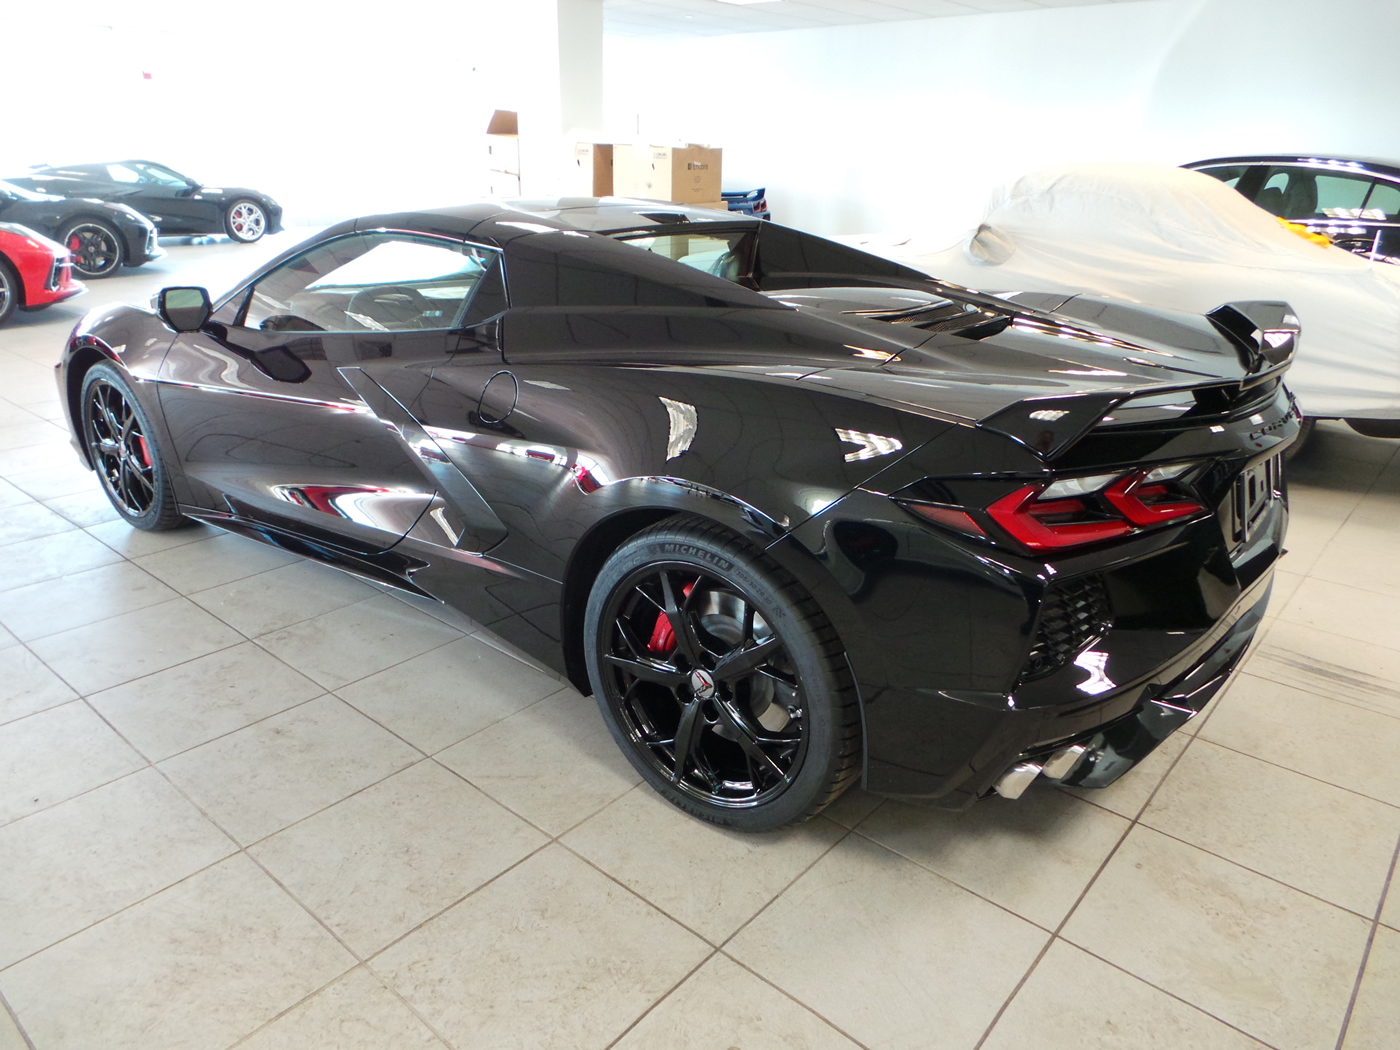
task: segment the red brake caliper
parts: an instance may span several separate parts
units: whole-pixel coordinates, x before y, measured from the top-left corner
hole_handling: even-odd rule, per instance
[[[137,441],[143,465],[148,468],[152,466],[152,460],[147,440],[142,436],[138,436]]]
[[[674,631],[665,612],[659,610],[647,646],[648,651],[659,654],[667,654],[674,650],[676,643]],[[697,583],[698,579],[686,585],[683,589],[683,596],[689,597]]]

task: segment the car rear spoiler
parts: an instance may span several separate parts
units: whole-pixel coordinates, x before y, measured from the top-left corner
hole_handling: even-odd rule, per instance
[[[1300,322],[1288,303],[1276,301],[1242,301],[1227,303],[1208,313],[1207,318],[1236,348],[1247,374],[1241,388],[1250,387],[1286,369],[1291,362],[1301,331]]]

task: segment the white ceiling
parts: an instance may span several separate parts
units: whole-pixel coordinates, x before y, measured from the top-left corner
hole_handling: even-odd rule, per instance
[[[963,15],[1130,2],[1135,0],[786,0],[738,5],[712,0],[604,0],[605,31],[609,34],[634,37],[718,35]]]

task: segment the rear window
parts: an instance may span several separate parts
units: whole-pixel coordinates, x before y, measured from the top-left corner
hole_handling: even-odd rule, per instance
[[[1234,189],[1248,169],[1246,165],[1232,165],[1230,166],[1221,166],[1196,169],[1202,173],[1209,175],[1223,182]]]

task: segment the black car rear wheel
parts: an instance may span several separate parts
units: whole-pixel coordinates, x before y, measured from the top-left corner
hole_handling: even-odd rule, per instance
[[[744,831],[762,831],[796,823],[815,815],[853,782],[859,771],[860,720],[856,690],[837,634],[815,600],[775,561],[723,527],[699,518],[671,518],[636,535],[613,554],[596,580],[584,617],[590,680],[607,725],[632,764],[654,788],[676,806],[707,821]]]
[[[241,243],[252,243],[260,239],[266,231],[267,221],[265,212],[261,205],[251,199],[241,198],[231,203],[226,210],[225,217],[226,232],[231,239]]]
[[[92,220],[80,220],[65,227],[58,239],[72,254],[74,272],[83,279],[96,279],[108,277],[116,273],[123,263],[125,254],[121,238],[115,229],[103,222]]]
[[[16,272],[4,258],[0,258],[0,325],[4,324],[14,312],[17,306],[21,291],[19,278]]]
[[[148,531],[163,531],[188,523],[178,509],[161,453],[148,419],[118,368],[105,363],[93,366],[84,377],[81,400],[83,438],[110,503],[130,525]]]

